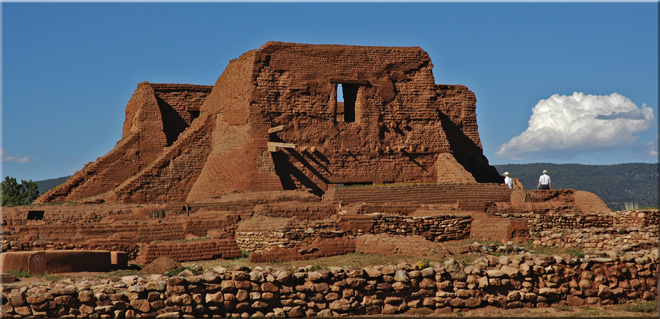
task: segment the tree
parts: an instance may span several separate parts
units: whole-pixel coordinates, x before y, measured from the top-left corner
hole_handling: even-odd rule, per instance
[[[22,180],[19,185],[16,178],[6,176],[4,181],[1,184],[1,206],[17,206],[31,204],[39,195],[38,187],[37,183],[31,180],[28,181]]]

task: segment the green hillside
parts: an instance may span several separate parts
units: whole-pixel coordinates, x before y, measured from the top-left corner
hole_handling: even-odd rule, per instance
[[[63,176],[65,177],[61,177],[52,179],[40,180],[42,181],[37,181],[38,189],[40,193],[43,193],[48,190],[65,182],[70,176]]]
[[[570,188],[592,192],[599,196],[613,210],[620,210],[624,208],[624,203],[634,203],[642,207],[658,207],[658,164],[637,163],[610,165],[555,164],[543,163],[535,163],[531,164],[520,164],[492,165],[502,174],[507,170],[511,177],[519,179],[526,189],[536,189],[539,177],[544,169],[548,171],[548,175],[552,178],[552,188]]]

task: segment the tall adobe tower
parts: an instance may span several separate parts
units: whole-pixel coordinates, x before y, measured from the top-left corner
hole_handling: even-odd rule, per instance
[[[318,194],[338,184],[412,182],[458,183],[501,182],[500,176],[484,157],[477,129],[474,94],[463,85],[435,85],[431,61],[427,53],[418,47],[377,47],[303,44],[268,42],[259,49],[250,51],[231,61],[214,86],[140,83],[127,106],[122,138],[110,153],[87,165],[63,184],[41,196],[36,202],[80,200],[95,202],[156,202],[193,201],[234,192],[291,189],[306,189]]]

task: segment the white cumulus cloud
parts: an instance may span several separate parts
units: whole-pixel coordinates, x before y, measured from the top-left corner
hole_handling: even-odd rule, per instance
[[[629,146],[637,140],[637,134],[644,132],[654,124],[654,110],[644,104],[640,108],[629,99],[615,92],[609,95],[590,95],[579,92],[575,92],[570,96],[556,94],[545,100],[541,100],[534,107],[526,130],[498,148],[496,156],[504,158],[517,159],[529,158],[538,155],[547,155],[549,151],[578,151]]]
[[[25,163],[29,162],[29,157],[27,156],[13,155],[8,152],[4,149],[0,149],[0,153],[2,157],[2,161],[5,162],[21,163]]]

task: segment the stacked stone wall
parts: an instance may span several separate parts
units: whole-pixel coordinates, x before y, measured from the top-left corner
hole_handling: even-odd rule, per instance
[[[261,316],[292,317],[334,317],[344,315],[384,315],[405,314],[409,316],[450,313],[491,306],[501,308],[537,308],[555,305],[607,305],[639,300],[658,300],[658,252],[641,252],[627,254],[611,260],[544,256],[519,255],[480,258],[470,265],[464,266],[453,259],[421,269],[406,264],[352,268],[339,268],[291,271],[281,269],[245,267],[231,271],[225,269],[209,270],[199,275],[185,274],[176,277],[152,276],[127,276],[115,279],[86,278],[83,282],[67,280],[45,286],[36,284],[20,288],[2,287],[2,317],[68,317],[72,316],[105,317],[147,317],[166,316],[198,318],[207,317],[238,317]]]
[[[497,209],[489,209],[489,213],[495,216],[517,220],[526,222],[530,231],[537,232],[556,229],[573,229],[596,228],[613,228],[644,227],[652,225],[658,225],[658,210],[638,211],[607,212],[591,213],[586,214],[582,213],[567,213],[561,210],[555,211],[550,211],[542,213],[534,212],[533,204],[526,207],[529,212],[517,213],[509,213],[513,210],[506,208],[512,204],[502,203],[497,203]]]

